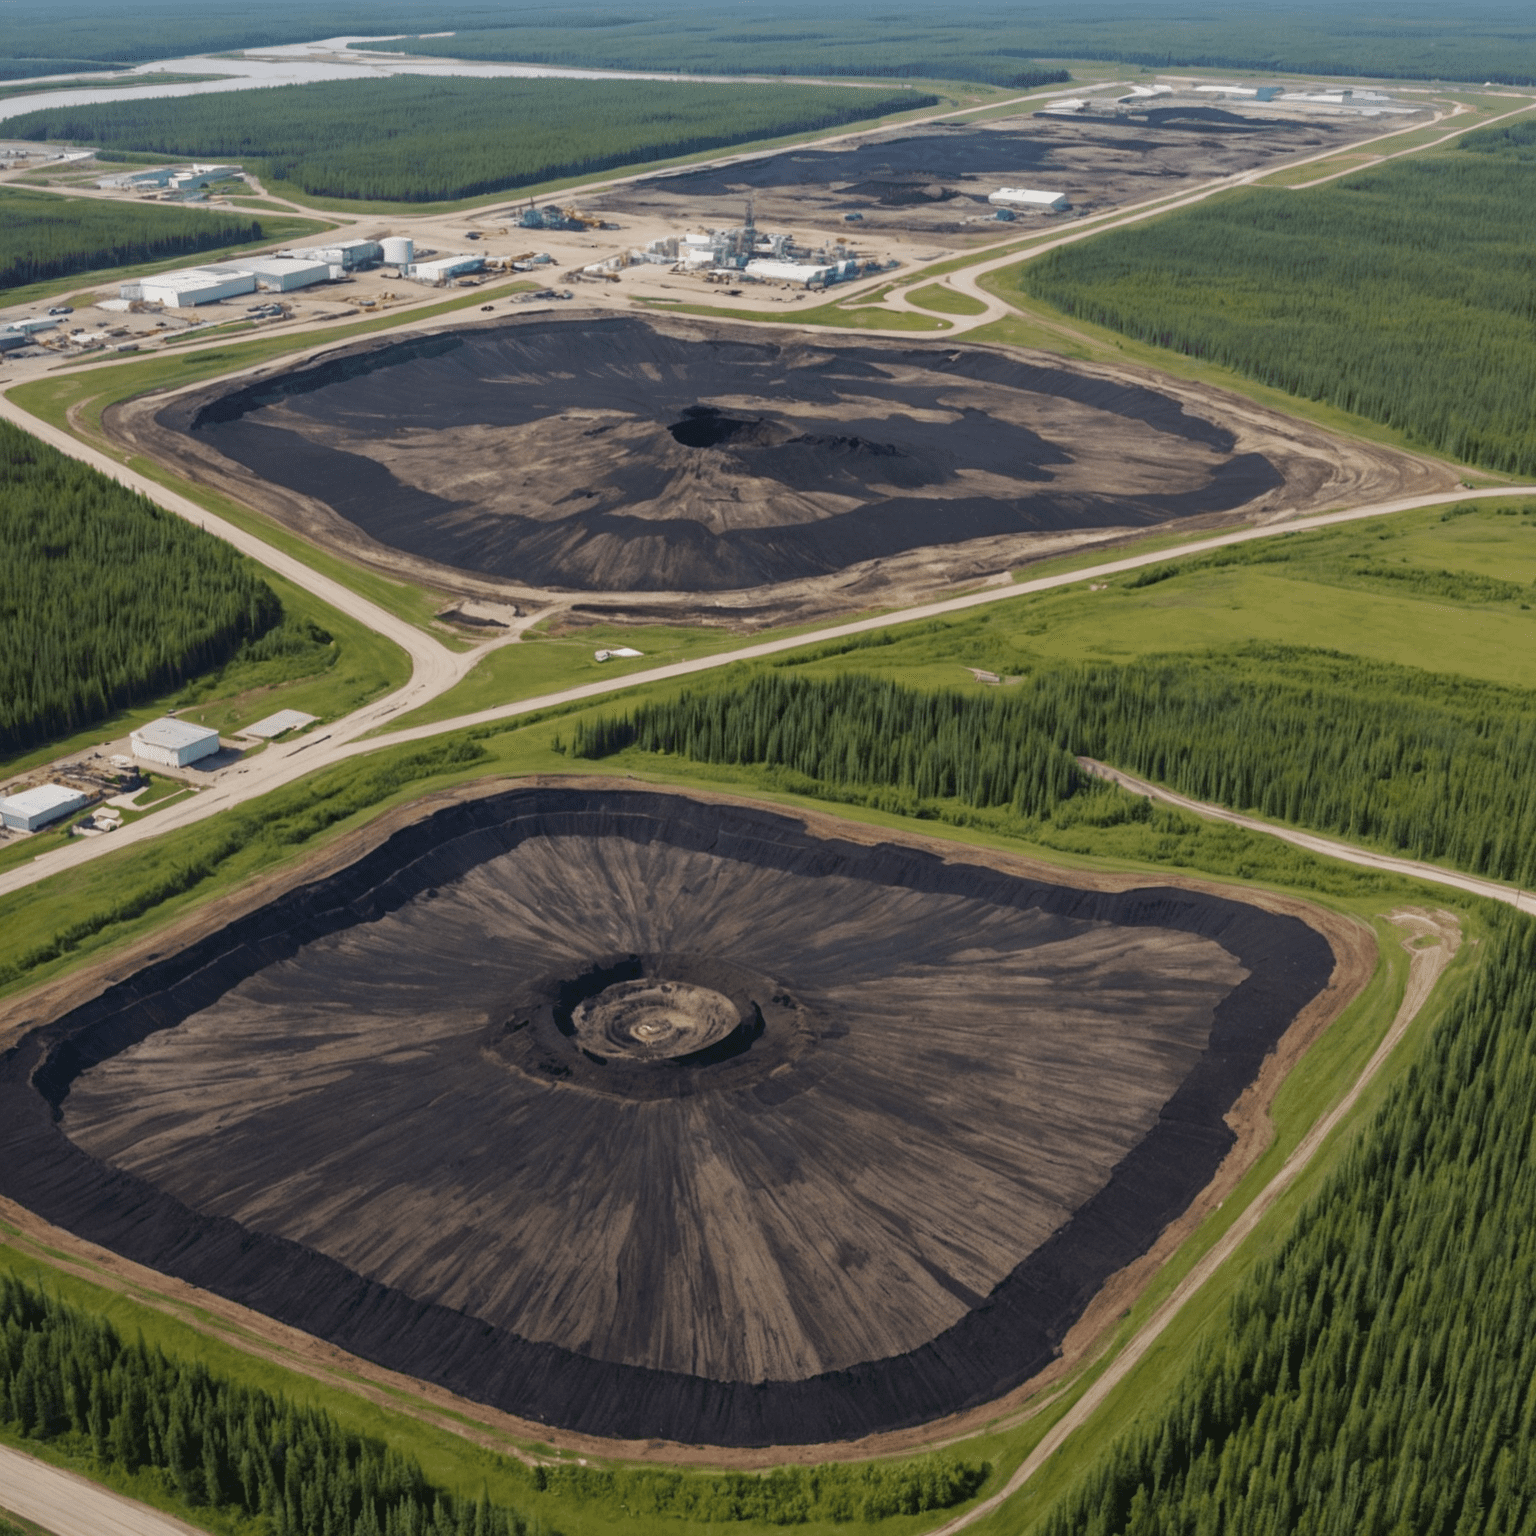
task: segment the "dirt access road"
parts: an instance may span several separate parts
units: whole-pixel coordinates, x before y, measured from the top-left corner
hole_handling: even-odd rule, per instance
[[[1141,1361],[1182,1310],[1246,1239],[1281,1195],[1292,1186],[1373,1081],[1428,998],[1434,985],[1460,946],[1460,927],[1451,913],[1404,910],[1390,914],[1391,921],[1409,932],[1402,945],[1411,955],[1408,981],[1401,1005],[1389,1029],[1362,1072],[1338,1103],[1310,1129],[1267,1186],[1202,1258],[1102,1374],[1045,1437],[999,1492],[935,1532],[933,1536],[952,1536],[996,1510],[1037,1474],[1077,1428],[1082,1426]]]

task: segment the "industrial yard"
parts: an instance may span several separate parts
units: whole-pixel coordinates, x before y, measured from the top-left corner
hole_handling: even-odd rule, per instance
[[[353,56],[354,78],[88,110],[0,164],[0,199],[59,230],[45,271],[17,221],[0,256],[0,502],[8,521],[0,856],[0,1347],[0,1435],[70,1496],[65,1469],[153,1503],[144,1536],[264,1523],[318,1531],[324,1480],[343,1536],[435,1529],[502,1535],[704,1532],[1126,1534],[1134,1482],[1213,1531],[1276,1444],[1342,1446],[1336,1484],[1365,1474],[1363,1417],[1321,1400],[1365,1358],[1390,1375],[1433,1328],[1447,1201],[1393,1237],[1485,1130],[1484,1066],[1524,1060],[1536,838],[1527,782],[1536,520],[1523,344],[1508,338],[1536,125],[1532,91],[1007,54],[972,23],[973,73],[940,77],[928,21],[875,39],[873,16],[838,24],[877,73],[774,81],[452,77],[515,62],[547,25],[467,32],[294,44],[297,71]],[[1456,1401],[1521,1353],[1470,1266],[1436,1348],[1473,1342]],[[1519,1265],[1490,1251],[1530,1221],[1467,1230],[1519,1329]],[[34,1335],[92,1388],[47,1411]],[[1437,1473],[1493,1508],[1474,1433]],[[561,49],[618,48],[640,26],[618,17],[562,30]],[[1536,1090],[1501,1068],[1513,1158]],[[1372,1449],[1372,1509],[1428,1529],[1387,1486]],[[1360,1385],[1373,1431],[1415,1393]],[[1306,1494],[1338,1512],[1328,1468],[1307,1451]],[[1454,1116],[1422,1106],[1459,1072]],[[1505,1424],[1530,1393],[1489,1389]],[[806,107],[752,118],[781,89]],[[147,1444],[123,1431],[143,1397]]]
[[[1006,209],[1021,220],[1100,213],[1215,177],[1249,171],[1295,156],[1340,148],[1382,131],[1386,104],[1400,113],[1404,124],[1429,116],[1422,104],[1318,102],[1219,94],[1200,88],[1148,88],[1145,95],[1078,98],[1046,109],[977,123],[943,123],[862,135],[825,147],[808,145],[727,165],[662,173],[591,199],[594,209],[639,218],[724,224],[751,194],[760,221],[832,230],[856,220],[860,240],[939,238],[965,248],[997,237],[999,207],[991,199],[1003,187],[1020,187],[1067,198],[1070,210],[1041,205]]]
[[[985,348],[764,333],[678,317],[620,315],[575,306],[560,316],[502,314],[395,342],[365,342],[240,388],[221,383],[109,411],[107,430],[230,491],[355,559],[453,591],[537,605],[581,597],[587,611],[734,617],[755,624],[822,613],[1003,571],[1022,560],[1153,525],[1196,526],[1298,506],[1326,507],[1346,485],[1387,494],[1421,483],[1423,468],[1405,455],[1341,444],[1236,400],[1117,370]]]

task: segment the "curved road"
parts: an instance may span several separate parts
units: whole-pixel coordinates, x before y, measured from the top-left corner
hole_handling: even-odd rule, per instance
[[[456,683],[491,647],[458,655],[328,579],[231,527],[230,533],[257,558],[288,574],[278,561],[289,563],[306,579],[299,583],[322,595],[334,590],[343,609],[357,617],[370,610],[387,620],[393,632],[410,631],[413,658],[424,658],[407,686],[291,745],[273,746],[242,766],[223,771],[212,787],[128,826],[108,838],[80,839],[0,875],[1,896],[118,849],[201,821],[328,766],[373,751],[586,700],[659,681],[667,681],[921,619],[957,613],[1246,542],[1461,500],[1536,494],[1536,484],[1406,498],[1289,522],[1242,529],[1164,550],[1110,560],[1075,571],[1009,584],[700,658],[615,677],[359,741],[395,714],[428,702]],[[217,522],[199,508],[145,480],[158,501],[214,529]],[[122,479],[129,474],[102,457],[101,463]],[[507,644],[517,637],[508,635],[493,644]],[[77,456],[92,452],[75,443]],[[1424,876],[1444,879],[1445,871]]]

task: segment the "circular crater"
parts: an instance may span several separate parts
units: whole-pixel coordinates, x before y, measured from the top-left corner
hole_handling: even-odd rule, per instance
[[[755,588],[826,578],[862,562],[911,557],[948,569],[981,558],[974,541],[1021,540],[1019,550],[1066,531],[1141,526],[1236,509],[1277,489],[1284,476],[1262,452],[1240,451],[1235,431],[1148,385],[977,346],[774,335],[668,316],[502,320],[433,335],[360,344],[235,389],[220,385],[182,395],[157,414],[164,442],[261,498],[250,471],[275,490],[262,504],[360,553],[384,548],[438,566],[551,590],[696,593]]]
[[[527,787],[436,810],[341,871],[294,889],[126,979],[0,1056],[0,1191],[68,1230],[383,1364],[524,1417],[582,1433],[722,1445],[801,1444],[893,1430],[993,1400],[1039,1371],[1105,1280],[1135,1259],[1208,1182],[1235,1140],[1225,1118],[1295,1014],[1328,982],[1333,954],[1320,934],[1298,920],[1198,890],[1103,891],[904,847],[808,828],[781,813],[651,792]]]
[[[643,978],[612,984],[574,1009],[571,1023],[578,1046],[606,1060],[616,1057],[645,1064],[691,1056],[718,1043],[742,1024],[729,999],[710,989],[683,982]]]

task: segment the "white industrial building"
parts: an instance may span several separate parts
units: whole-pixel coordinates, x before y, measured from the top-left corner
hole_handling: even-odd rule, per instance
[[[168,308],[190,307],[245,295],[257,291],[289,292],[331,279],[333,267],[322,261],[304,261],[279,257],[252,257],[151,275],[120,286],[119,293],[121,300],[163,304]]]
[[[215,269],[210,267],[185,269],[153,275],[121,287],[120,296],[125,299],[138,299],[148,303],[158,303],[168,308],[192,307],[255,292],[256,276],[248,270]]]
[[[194,164],[187,170],[178,172],[170,178],[170,185],[174,190],[183,191],[198,190],[213,182],[229,179],[241,175],[240,167],[233,165],[206,165]]]
[[[91,796],[80,791],[56,784],[45,784],[0,800],[0,821],[6,828],[31,832],[66,816],[88,804]]]
[[[242,729],[238,734],[270,741],[290,730],[297,730],[314,723],[317,717],[293,709],[285,709]]]
[[[1054,212],[1066,211],[1070,206],[1068,198],[1061,193],[1032,189],[1001,187],[988,197],[989,203],[1005,207],[1022,207]]]
[[[256,288],[264,291],[289,292],[329,280],[332,275],[331,265],[323,260],[302,260],[276,256],[242,258],[226,263],[215,263],[202,270],[217,272],[248,272],[254,279]]]
[[[424,262],[412,262],[402,269],[403,275],[414,281],[430,284],[440,283],[462,275],[477,272],[484,269],[485,257],[477,254],[461,254]]]
[[[142,760],[172,767],[184,767],[218,752],[220,748],[219,734],[216,730],[169,717],[163,717],[131,732],[130,742],[133,755]]]
[[[385,247],[378,242],[369,240],[354,240],[320,247],[297,248],[280,254],[285,257],[303,261],[320,262],[350,271],[375,265],[385,258]],[[408,251],[405,260],[411,259]]]
[[[98,188],[107,190],[130,189],[144,189],[167,186],[176,174],[175,167],[162,167],[153,169],[121,172],[99,178],[96,183]]]
[[[754,259],[745,270],[749,276],[766,281],[779,281],[802,284],[806,287],[822,286],[836,279],[843,267],[851,269],[858,263],[848,262],[819,264],[770,259]]]

